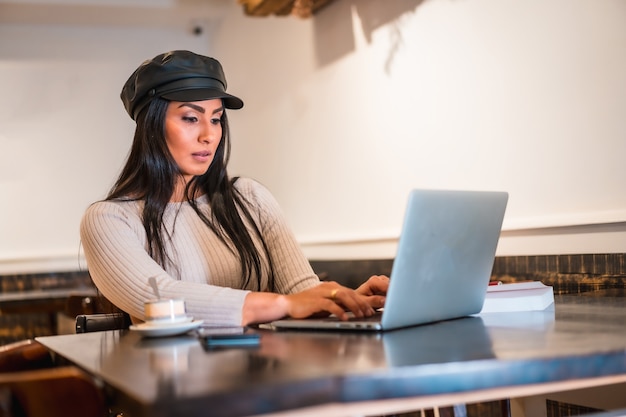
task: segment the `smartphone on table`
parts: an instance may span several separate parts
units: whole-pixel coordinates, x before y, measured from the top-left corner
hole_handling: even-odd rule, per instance
[[[211,350],[233,348],[251,348],[260,346],[260,334],[246,327],[200,327],[198,330],[198,337],[203,347],[207,350]]]

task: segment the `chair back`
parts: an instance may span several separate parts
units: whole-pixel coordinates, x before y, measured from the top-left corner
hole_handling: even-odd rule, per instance
[[[29,339],[0,346],[0,416],[25,417],[102,417],[106,415],[104,397],[100,388],[90,376],[74,366],[55,367],[52,355],[47,348],[34,340]]]
[[[86,333],[98,331],[126,329],[131,325],[131,321],[130,316],[126,313],[101,313],[97,314],[85,314],[76,316],[75,327],[76,333]]]
[[[53,367],[53,362],[52,357],[49,351],[44,346],[32,339],[28,339],[0,346],[0,373],[13,372],[25,370]]]
[[[103,393],[90,376],[74,366],[52,368],[0,374],[0,410],[9,416],[40,417],[106,417],[106,410]]]

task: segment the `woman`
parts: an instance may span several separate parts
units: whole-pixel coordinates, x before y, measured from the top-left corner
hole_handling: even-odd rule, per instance
[[[385,276],[373,276],[355,291],[333,282],[320,282],[301,251],[274,198],[262,185],[249,179],[229,177],[226,169],[230,148],[226,109],[240,109],[244,105],[240,99],[226,92],[226,82],[221,65],[217,60],[187,51],[171,51],[144,62],[125,83],[121,95],[125,108],[137,125],[131,150],[123,170],[105,201],[97,202],[88,208],[81,223],[81,237],[90,274],[101,293],[136,322],[144,318],[143,303],[154,296],[148,279],[155,277],[162,297],[184,299],[189,315],[213,325],[237,326],[266,322],[286,316],[301,318],[321,314],[335,314],[345,320],[349,310],[359,317],[372,315],[375,308],[383,307],[388,280]]]

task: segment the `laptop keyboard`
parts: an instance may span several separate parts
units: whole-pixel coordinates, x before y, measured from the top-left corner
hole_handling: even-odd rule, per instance
[[[349,317],[348,321],[369,322],[379,322],[381,319],[382,315],[382,311],[377,311],[374,315],[367,317],[363,317],[359,318],[354,316],[351,312],[348,313]],[[327,321],[338,321],[338,318],[336,316],[332,315],[322,320]]]

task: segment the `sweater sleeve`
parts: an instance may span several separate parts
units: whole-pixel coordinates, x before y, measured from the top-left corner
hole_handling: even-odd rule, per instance
[[[237,326],[241,324],[243,303],[248,291],[207,284],[206,279],[197,281],[180,280],[172,276],[150,257],[147,251],[145,232],[138,213],[135,202],[98,202],[89,207],[83,217],[80,229],[82,243],[90,275],[100,292],[111,302],[136,319],[144,320],[143,302],[154,297],[148,281],[149,277],[155,277],[162,296],[170,298],[181,298],[185,300],[188,313],[196,319],[201,319],[212,325],[229,326]]]
[[[239,179],[238,188],[253,204],[258,216],[261,230],[268,246],[269,255],[274,269],[275,286],[274,291],[278,293],[287,294],[297,293],[317,285],[321,282],[314,272],[308,260],[305,256],[290,227],[277,201],[266,187],[251,179]]]

